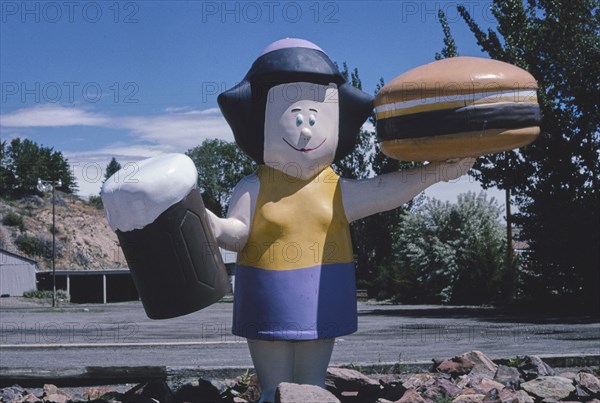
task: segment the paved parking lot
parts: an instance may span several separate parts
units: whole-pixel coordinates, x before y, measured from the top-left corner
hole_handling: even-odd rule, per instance
[[[66,305],[55,309],[33,305],[25,306],[4,300],[0,301],[0,367],[27,367],[62,368],[76,366],[128,366],[147,365],[216,367],[233,366],[251,366],[251,360],[244,340],[232,335],[230,329],[232,303],[217,303],[201,311],[178,318],[158,321],[147,319],[140,302],[99,305]],[[492,358],[507,358],[528,354],[548,355],[563,354],[600,354],[600,324],[597,319],[587,317],[509,316],[490,309],[459,307],[382,305],[359,303],[359,332],[337,339],[331,364],[387,363],[425,361],[435,358],[454,356],[473,349],[481,350]]]

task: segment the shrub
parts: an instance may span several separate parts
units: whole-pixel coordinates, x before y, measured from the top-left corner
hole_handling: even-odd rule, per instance
[[[394,263],[382,268],[377,279],[379,287],[379,298],[390,298],[396,301],[407,302],[463,304],[486,304],[501,300],[510,300],[510,277],[505,259],[506,253],[506,234],[505,229],[499,219],[501,212],[494,199],[488,201],[485,194],[468,193],[459,195],[457,204],[443,203],[434,199],[403,217],[401,225],[394,234]]]
[[[88,201],[88,205],[89,205],[98,209],[103,209],[103,204],[101,196],[97,195],[90,195]]]
[[[31,290],[23,293],[23,297],[27,298],[50,299],[52,298],[53,294],[52,290]],[[69,298],[65,290],[57,290],[56,293],[58,299],[62,299],[65,300]]]
[[[18,227],[22,227],[23,225],[23,218],[20,214],[10,211],[3,217],[2,222],[3,224],[7,226]]]
[[[38,238],[25,234],[20,234],[15,240],[16,245],[18,249],[28,255],[35,256],[41,255],[43,246]]]
[[[44,237],[38,237],[25,234],[20,234],[15,240],[16,245],[19,250],[30,256],[40,256],[48,259],[52,258],[52,240]],[[62,245],[60,242],[56,242],[56,257],[60,256],[62,252]]]

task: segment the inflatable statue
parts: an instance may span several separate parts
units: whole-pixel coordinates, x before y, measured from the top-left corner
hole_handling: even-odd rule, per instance
[[[324,386],[326,372],[332,352],[335,338],[355,332],[357,328],[357,313],[355,277],[349,222],[400,206],[437,181],[454,179],[470,169],[472,161],[458,161],[452,170],[447,170],[444,163],[434,163],[408,174],[397,172],[365,180],[341,179],[330,166],[351,152],[361,127],[373,110],[372,97],[348,84],[327,55],[314,44],[304,40],[286,39],[269,45],[254,63],[240,84],[220,95],[219,105],[234,134],[237,143],[259,166],[256,173],[242,180],[235,188],[226,219],[209,213],[213,231],[219,244],[238,253],[235,282],[233,333],[246,338],[262,390],[262,401],[273,401],[276,388],[281,381]],[[452,177],[440,177],[447,172],[453,171]]]
[[[103,190],[103,198],[110,224],[117,232],[147,313],[152,318],[167,318],[195,311],[216,301],[227,291],[226,276],[216,245],[237,252],[233,317],[233,334],[246,338],[262,391],[261,402],[274,401],[277,384],[287,382],[324,386],[326,373],[336,338],[357,331],[357,309],[354,262],[349,227],[352,221],[401,206],[434,183],[457,179],[470,169],[478,152],[468,147],[461,153],[459,144],[449,153],[427,141],[422,147],[430,148],[411,159],[435,161],[453,158],[452,162],[434,162],[406,171],[390,173],[367,179],[355,180],[339,177],[330,166],[352,152],[360,128],[373,110],[373,98],[348,83],[322,49],[310,42],[299,39],[284,39],[270,44],[255,61],[242,81],[219,96],[218,102],[240,148],[258,164],[257,172],[239,181],[234,190],[226,217],[220,218],[204,208],[196,186],[196,169],[186,156],[170,154],[145,161],[140,167],[141,177],[137,184],[120,184],[108,181]],[[412,146],[421,147],[417,140],[429,138],[418,133],[421,125],[433,136],[444,138],[454,132],[471,132],[476,129],[456,125],[448,132],[431,131],[436,124],[429,119],[417,120],[409,115],[424,106],[402,99],[393,86],[384,88],[376,100],[379,132],[383,133],[387,154],[401,160]],[[502,125],[491,121],[489,127],[497,136]],[[479,140],[485,135],[478,131],[475,139],[461,139],[463,144]],[[430,102],[426,108],[441,110]],[[440,113],[441,125],[448,125]],[[409,137],[400,135],[408,129]]]

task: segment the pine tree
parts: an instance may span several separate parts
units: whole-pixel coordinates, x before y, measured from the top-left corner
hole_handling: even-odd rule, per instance
[[[105,171],[103,182],[103,183],[107,181],[111,176],[117,172],[122,168],[121,164],[117,161],[115,157],[112,157],[110,161],[107,165]]]

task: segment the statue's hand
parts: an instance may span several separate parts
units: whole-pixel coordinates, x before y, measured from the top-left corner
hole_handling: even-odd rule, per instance
[[[445,182],[453,181],[466,174],[467,174],[474,164],[476,159],[472,157],[468,157],[466,158],[449,160],[442,162],[435,162],[436,166],[435,168],[439,176],[439,180]]]

